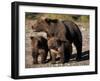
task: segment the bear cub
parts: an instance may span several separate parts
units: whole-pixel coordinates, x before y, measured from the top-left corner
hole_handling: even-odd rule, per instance
[[[38,64],[38,58],[40,54],[41,58],[41,63],[45,63],[46,61],[47,56],[48,52],[49,48],[48,50],[47,39],[45,39],[45,38],[41,36],[39,37],[35,37],[31,36],[30,38],[31,40],[32,50],[33,64]]]
[[[51,53],[52,63],[55,64],[56,62],[56,57],[58,53],[60,57],[60,59],[59,63],[63,63],[68,62],[72,53],[72,46],[68,40],[64,41],[61,41],[59,38],[55,37],[50,37],[48,40],[48,48],[49,48]]]

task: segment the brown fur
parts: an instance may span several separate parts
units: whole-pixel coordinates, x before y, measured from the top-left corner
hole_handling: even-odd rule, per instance
[[[61,21],[56,19],[52,19],[46,18],[45,19],[41,19],[37,20],[37,22],[33,27],[32,26],[33,30],[38,31],[43,31],[47,33],[48,38],[54,37],[59,38],[60,41],[62,41],[62,46],[66,48],[63,48],[63,50],[66,50],[67,49],[66,44],[67,43],[72,45],[72,42],[75,46],[77,51],[77,58],[75,59],[80,60],[81,60],[82,46],[82,35],[80,30],[76,24],[74,22],[70,21]],[[68,56],[67,58],[69,58]]]

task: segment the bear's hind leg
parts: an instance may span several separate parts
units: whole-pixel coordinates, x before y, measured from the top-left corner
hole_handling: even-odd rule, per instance
[[[76,46],[77,54],[76,60],[79,61],[82,59],[82,41],[78,41],[80,42],[77,41],[75,43],[74,41],[75,48]]]

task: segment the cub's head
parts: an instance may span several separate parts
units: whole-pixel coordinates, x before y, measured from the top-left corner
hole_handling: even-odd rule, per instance
[[[54,37],[49,37],[48,40],[48,45],[49,49],[53,49],[57,50],[61,45],[61,40],[60,42],[59,38],[52,36]]]
[[[40,48],[44,46],[47,42],[47,38],[46,40],[45,38],[41,36],[39,37],[35,37],[31,36],[30,39],[31,39],[31,43],[32,47],[35,47]]]

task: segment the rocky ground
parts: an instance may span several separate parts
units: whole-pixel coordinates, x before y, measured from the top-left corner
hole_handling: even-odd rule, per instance
[[[75,59],[76,57],[76,50],[74,46],[73,47],[73,52],[71,57],[70,62],[63,64],[55,63],[57,64],[51,64],[51,61],[50,61],[45,64],[33,64],[32,60],[33,61],[32,55],[31,51],[32,53],[31,46],[31,42],[30,38],[31,32],[32,31],[31,27],[34,23],[34,21],[30,20],[26,20],[25,31],[26,35],[25,33],[25,67],[28,68],[35,68],[39,67],[37,68],[42,67],[51,67],[66,66],[78,66],[85,65],[89,65],[89,27],[88,23],[76,23],[79,27],[82,33],[83,39],[82,55],[82,59],[83,57],[82,61],[77,62]],[[48,60],[49,58],[49,54],[47,58]]]

